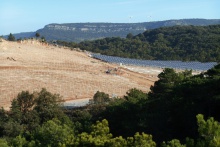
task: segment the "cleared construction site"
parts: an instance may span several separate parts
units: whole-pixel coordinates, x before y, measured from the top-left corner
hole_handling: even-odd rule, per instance
[[[15,42],[10,42],[5,40],[1,40],[0,45],[0,107],[9,108],[11,103],[12,99],[16,98],[19,92],[28,90],[30,92],[39,91],[44,88],[53,93],[60,94],[66,102],[75,100],[92,98],[97,91],[101,91],[107,93],[111,96],[115,96],[120,97],[126,94],[127,91],[132,88],[137,88],[146,92],[149,91],[151,85],[157,80],[157,76],[163,69],[156,69],[147,67],[139,69],[140,67],[119,66],[121,65],[107,63],[90,57],[84,52],[78,49],[74,50],[65,47],[55,46],[32,39],[33,40],[27,40]]]

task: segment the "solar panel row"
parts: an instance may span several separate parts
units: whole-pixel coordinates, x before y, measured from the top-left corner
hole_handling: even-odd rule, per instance
[[[144,66],[156,67],[163,68],[168,68],[181,69],[185,70],[185,69],[189,70],[193,69],[191,70],[205,71],[217,65],[217,62],[209,62],[203,63],[195,61],[186,62],[178,61],[171,61],[153,60],[142,60],[126,58],[117,57],[104,55],[98,54],[92,54],[92,57],[104,61],[111,63],[114,63],[127,65]]]

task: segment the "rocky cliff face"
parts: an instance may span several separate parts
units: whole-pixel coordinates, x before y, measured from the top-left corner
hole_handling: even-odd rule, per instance
[[[136,34],[144,32],[146,30],[145,25],[144,23],[74,23],[72,24],[50,24],[45,26],[44,28],[37,31],[48,39],[51,40],[61,40],[78,42],[86,40],[92,40],[107,37],[125,37],[129,33]]]
[[[44,29],[53,30],[71,31],[75,31],[90,32],[96,31],[97,32],[105,32],[103,33],[112,32],[129,31],[139,30],[142,31],[146,30],[145,26],[144,28],[144,23],[134,23],[136,24],[120,23],[116,24],[112,23],[81,23],[79,24],[52,24],[46,25]]]

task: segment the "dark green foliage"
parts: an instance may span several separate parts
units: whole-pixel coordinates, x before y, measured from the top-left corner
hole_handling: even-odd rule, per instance
[[[92,125],[92,129],[90,133],[84,132],[78,135],[76,141],[76,145],[82,147],[80,146],[89,147],[94,147],[98,146],[109,147],[119,147],[123,146],[132,147],[142,147],[140,146],[149,147],[155,147],[156,145],[156,143],[152,140],[152,136],[144,133],[140,134],[141,133],[137,133],[133,136],[135,137],[127,137],[127,139],[125,139],[122,137],[121,136],[113,138],[109,128],[108,125],[108,121],[104,119],[100,122],[101,121],[97,121],[95,125]]]
[[[21,91],[23,92],[19,93],[16,100],[17,100],[17,105],[18,105],[21,112],[25,114],[26,113],[31,110],[32,110],[33,107],[35,102],[34,99],[35,101],[34,97],[34,94],[31,94],[27,91]]]
[[[143,100],[144,101],[146,101],[148,97],[146,93],[142,92],[142,91],[135,88],[132,89],[130,89],[126,94],[128,95],[124,96],[124,99],[128,101],[129,103],[133,103],[134,104]]]
[[[13,121],[18,123],[22,125],[25,129],[31,131],[31,130],[39,125],[39,120],[40,120],[39,116],[35,110],[33,110],[34,105],[35,103],[35,99],[37,94],[35,93],[31,94],[27,91],[22,91],[22,92],[18,94],[17,98],[12,101],[12,103],[10,111],[10,116]]]
[[[10,144],[10,146],[17,147],[36,147],[35,141],[33,140],[29,141],[28,142],[24,136],[23,138],[20,134],[19,136],[13,138],[12,140],[8,141],[8,144]]]
[[[220,25],[215,25],[211,26],[180,26],[166,27],[150,30],[148,30],[141,34],[134,36],[130,34],[127,35],[127,39],[116,37],[100,39],[92,41],[85,41],[78,44],[78,47],[84,50],[95,52],[112,56],[117,56],[129,58],[143,59],[152,60],[150,59],[159,60],[171,60],[194,61],[203,61],[201,62],[210,61],[220,61]]]
[[[3,134],[4,132],[4,136],[11,137],[15,137],[19,135],[24,132],[24,126],[18,122],[11,120],[10,120],[5,123],[4,124],[3,129],[4,127]]]
[[[145,107],[148,98],[146,93],[144,93],[141,91],[137,89],[131,89],[131,90],[127,92],[127,94],[123,99],[121,98],[117,98],[108,105],[103,113],[103,118],[105,118],[109,121],[110,125],[111,131],[113,135],[117,136],[121,135],[125,137],[131,136],[137,132],[141,132],[145,129],[147,125],[145,124],[146,122],[145,116],[147,113],[146,107]],[[139,112],[144,112],[142,113]]]
[[[41,127],[37,128],[33,135],[33,136],[35,140],[37,145],[40,146],[52,146],[56,147],[60,146],[64,146],[65,144],[72,145],[74,144],[74,137],[73,128],[72,128],[66,124],[62,124],[62,122],[57,119],[53,119],[44,123]]]
[[[42,42],[46,42],[46,40],[44,36],[42,36],[41,39]]]
[[[76,127],[79,127],[79,131],[86,131],[90,130],[90,126],[92,122],[93,124],[95,121],[103,119],[102,115],[101,117],[100,115],[105,111],[106,107],[112,99],[109,98],[109,95],[103,92],[100,92],[98,91],[94,94],[93,99],[90,100],[88,105],[81,108],[77,108],[70,110],[65,110],[65,112],[70,118],[72,120],[75,122],[77,122],[78,126]]]
[[[31,131],[34,128],[38,126],[39,122],[39,117],[37,113],[33,109],[35,102],[35,98],[37,98],[36,93],[31,94],[27,91],[22,91],[22,92],[18,94],[17,98],[12,101],[12,103],[10,111],[10,116],[13,121],[13,122],[17,123],[21,125],[23,129]]]
[[[15,41],[15,37],[10,33],[8,37],[8,40],[11,41]]]
[[[2,107],[0,110],[0,137],[3,136],[4,132],[3,134],[4,129],[4,125],[8,120],[8,116],[6,112]]]
[[[212,75],[207,75],[212,71],[218,71],[218,66],[215,67],[206,72],[192,77],[192,71],[185,71],[178,73],[171,69],[165,69],[162,73],[158,75],[159,79],[151,89],[150,93],[148,95],[138,90],[134,89],[130,90],[124,98],[125,99],[116,99],[109,104],[101,115],[101,117],[108,119],[109,121],[112,134],[116,136],[120,135],[125,136],[129,136],[138,131],[143,131],[152,134],[157,142],[161,142],[164,140],[170,140],[174,138],[179,138],[182,142],[187,137],[198,138],[197,125],[195,117],[199,112],[207,116],[214,116],[218,120],[220,120],[219,114],[220,110],[220,89],[220,79],[215,76],[219,74],[216,72]],[[173,144],[178,143],[174,141]]]
[[[206,116],[214,116],[218,120],[220,120],[219,115],[220,110],[219,107],[220,102],[219,95],[220,95],[219,78],[214,80],[207,76],[203,76],[210,72],[209,71],[203,75],[187,77],[183,78],[178,78],[176,85],[175,82],[167,83],[170,86],[166,86],[169,88],[171,87],[167,93],[167,91],[162,91],[165,93],[158,95],[156,91],[155,93],[150,92],[150,99],[153,99],[149,105],[149,111],[151,115],[149,119],[150,133],[157,138],[156,132],[162,136],[166,136],[168,140],[175,137],[183,140],[186,136],[194,138],[198,136],[197,131],[197,126],[195,117],[198,113],[202,113]],[[161,130],[168,133],[162,134],[161,135]],[[158,82],[163,80],[159,78]],[[216,70],[214,67],[211,71]],[[166,87],[161,89],[166,90]],[[178,74],[181,76],[185,74]],[[152,87],[153,90],[156,87]],[[167,134],[172,135],[168,136]],[[174,84],[175,86],[171,86]]]
[[[57,117],[58,118],[62,118],[63,114],[63,112],[61,108],[62,104],[61,106],[62,101],[61,97],[59,95],[50,93],[51,92],[46,91],[46,89],[42,89],[39,93],[35,101],[36,105],[33,109],[39,114],[40,119],[42,123],[52,119],[53,118]]]
[[[193,76],[191,71],[176,72],[172,69],[165,69],[158,75],[158,79],[148,94],[136,89],[130,89],[123,98],[119,98],[109,99],[108,95],[102,92],[98,92],[94,95],[94,99],[97,103],[83,107],[70,110],[61,109],[61,98],[58,94],[53,94],[43,89],[39,92],[29,93],[28,91],[19,93],[17,97],[12,101],[12,105],[10,111],[0,110],[0,137],[4,137],[0,141],[0,145],[5,146],[78,146],[83,146],[88,147],[92,146],[115,147],[126,146],[130,147],[147,146],[156,146],[154,140],[163,147],[204,147],[209,146],[218,147],[220,144],[220,127],[219,122],[220,118],[219,114],[220,110],[220,78],[219,73],[220,65],[216,66],[204,73]],[[204,117],[209,119],[204,121]]]
[[[126,38],[128,39],[132,39],[133,38],[133,34],[132,33],[128,33],[130,34],[127,34]]]
[[[162,95],[163,97],[167,94],[171,92],[172,92],[174,86],[175,86],[181,81],[181,77],[173,70],[175,69],[171,69],[167,68],[163,70],[163,72],[158,75],[159,80],[154,83],[154,86],[151,86],[150,90],[151,90],[149,94],[154,96],[151,97],[155,98],[158,97],[159,99]]]
[[[22,117],[21,119],[22,115],[21,109],[18,103],[17,99],[13,99],[11,105],[10,109],[12,110],[10,112],[12,113],[10,114],[13,120],[19,122],[20,124]]]
[[[27,132],[31,132],[40,125],[45,122],[54,118],[59,118],[62,122],[66,122],[67,124],[68,120],[64,117],[66,117],[63,112],[60,106],[61,100],[61,99],[58,95],[50,94],[52,93],[46,91],[46,89],[42,89],[39,93],[35,92],[31,94],[27,91],[22,91],[22,92],[18,94],[17,98],[13,99],[9,112],[5,112],[3,108],[0,112],[1,119],[0,120],[0,128],[1,132],[0,135],[3,136],[5,135],[9,137],[15,137],[23,133]]]
[[[170,141],[166,142],[163,142],[161,146],[164,147],[216,147],[220,146],[220,125],[218,121],[215,121],[213,117],[210,118],[206,120],[204,120],[204,116],[201,114],[199,114],[196,116],[197,120],[199,137],[196,139],[191,139],[187,137],[185,142],[187,143],[182,145],[178,139],[174,139]]]
[[[38,38],[41,36],[39,35],[41,34],[37,33],[34,35]]]
[[[206,76],[207,74],[210,78],[214,78],[219,79],[220,77],[220,64],[217,65],[213,68],[207,71]]]
[[[172,125],[170,120],[172,119],[171,116],[172,111],[176,111],[172,109],[174,108],[173,104],[174,104],[176,100],[174,94],[175,93],[174,88],[175,87],[181,83],[184,78],[184,73],[188,72],[186,70],[182,73],[177,73],[172,69],[166,68],[158,76],[159,80],[154,83],[154,86],[151,86],[151,90],[149,93],[149,98],[150,102],[148,104],[148,111],[149,115],[147,115],[147,119],[148,127],[149,125],[148,131],[153,133],[153,135],[155,135],[157,141],[161,141],[160,138],[164,138],[169,139],[173,138],[172,133]]]
[[[69,118],[70,118],[73,123],[74,121],[75,130],[76,132],[74,133],[78,134],[84,132],[89,132],[91,129],[92,121],[92,117],[93,117],[90,112],[86,109],[81,110],[79,109],[75,109],[71,110],[65,110],[65,114],[67,114]]]
[[[93,100],[89,102],[91,103],[98,104],[104,104],[110,101],[109,95],[103,92],[101,92],[97,91],[93,97]]]

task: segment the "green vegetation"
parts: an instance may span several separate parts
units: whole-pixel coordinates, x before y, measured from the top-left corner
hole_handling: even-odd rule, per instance
[[[93,147],[97,146],[102,147],[152,147],[156,146],[167,147],[216,147],[220,146],[220,118],[219,114],[220,110],[220,63],[213,68],[201,74],[192,76],[192,71],[175,72],[173,69],[166,68],[158,75],[158,79],[150,89],[150,92],[145,93],[135,88],[129,90],[123,98],[109,98],[109,95],[103,92],[97,91],[88,105],[83,107],[71,109],[65,109],[62,104],[63,100],[59,94],[53,94],[44,89],[39,92],[22,91],[11,103],[10,111],[0,110],[0,146],[5,147],[12,146],[17,147],[60,147],[70,146],[79,147]],[[72,48],[79,47],[84,50],[110,55],[117,56],[141,59],[176,60],[182,60],[189,61],[193,60],[204,61],[220,61],[220,25],[214,25],[212,26],[182,26],[166,27],[147,31],[141,34],[135,36],[129,32],[126,38],[115,37],[77,43],[60,41],[58,43]],[[11,33],[8,37],[8,41],[15,41],[15,37]],[[36,33],[36,38],[40,37],[40,33]],[[45,39],[42,35],[42,40]]]
[[[8,37],[8,40],[11,41],[15,41],[15,37],[10,33]]]
[[[107,55],[113,56],[117,56],[129,58],[143,59],[152,60],[170,60],[193,61],[199,61],[204,62],[211,61],[220,62],[220,25],[214,25],[210,26],[180,26],[166,27],[150,30],[148,30],[143,33],[134,36],[128,33],[127,38],[122,38],[116,37],[100,39],[92,41],[85,41],[78,44],[74,43],[69,43],[60,41],[59,43],[70,47],[78,47],[84,50],[90,51]]]
[[[92,100],[90,102],[91,104],[95,103],[93,104],[102,104],[106,103],[110,101],[109,95],[104,93],[104,92],[97,91],[94,95]]]
[[[152,140],[152,136],[144,133],[141,134],[137,133],[132,137],[125,139],[122,136],[114,138],[110,131],[108,121],[104,119],[101,121],[97,121],[96,123],[89,126],[89,132],[80,132],[76,130],[79,123],[71,121],[70,118],[65,115],[60,102],[61,102],[60,95],[52,94],[44,89],[39,92],[35,92],[31,94],[27,91],[23,91],[18,94],[17,98],[12,101],[12,105],[9,112],[7,112],[1,109],[0,114],[0,126],[1,134],[0,145],[5,147],[10,146],[28,146],[32,146],[40,147],[51,146],[55,147],[58,146],[74,146],[78,147],[85,146],[104,146],[108,147],[113,146],[137,146],[139,145],[156,146],[156,143]],[[105,96],[105,94],[101,96]]]
[[[124,97],[120,98],[110,98],[107,94],[98,91],[94,96],[92,102],[84,107],[69,109],[62,108],[62,98],[57,94],[53,94],[44,89],[39,92],[30,93],[27,91],[23,91],[12,101],[10,110],[5,112],[4,108],[0,110],[0,146],[7,147],[7,146],[38,147],[51,146],[56,147],[60,146],[91,147],[95,146],[106,147],[149,147],[159,146],[164,147],[216,147],[220,146],[220,119],[219,115],[220,109],[220,63],[213,68],[204,73],[193,76],[191,71],[184,71],[180,73],[176,73],[173,69],[166,69],[158,75],[158,79],[152,87],[150,93],[145,93],[137,89],[130,89]]]
[[[49,24],[44,27],[44,28],[37,30],[37,32],[44,36],[48,40],[52,41],[53,40],[59,40],[73,42],[78,43],[82,41],[90,40],[94,40],[107,37],[117,37],[126,38],[127,34],[131,33],[134,35],[136,35],[145,31],[146,30],[153,29],[161,27],[174,26],[178,25],[183,26],[190,25],[199,26],[203,26],[220,24],[220,19],[181,19],[179,20],[175,20],[155,21],[151,22],[135,23],[76,23],[54,24]],[[16,38],[20,38],[20,34],[18,34],[17,33]],[[31,37],[30,34],[26,34],[29,36],[25,36],[27,38]],[[32,37],[34,37],[34,34],[32,34]]]
[[[40,36],[39,32],[38,34],[37,32],[35,35],[36,38],[39,38]]]

